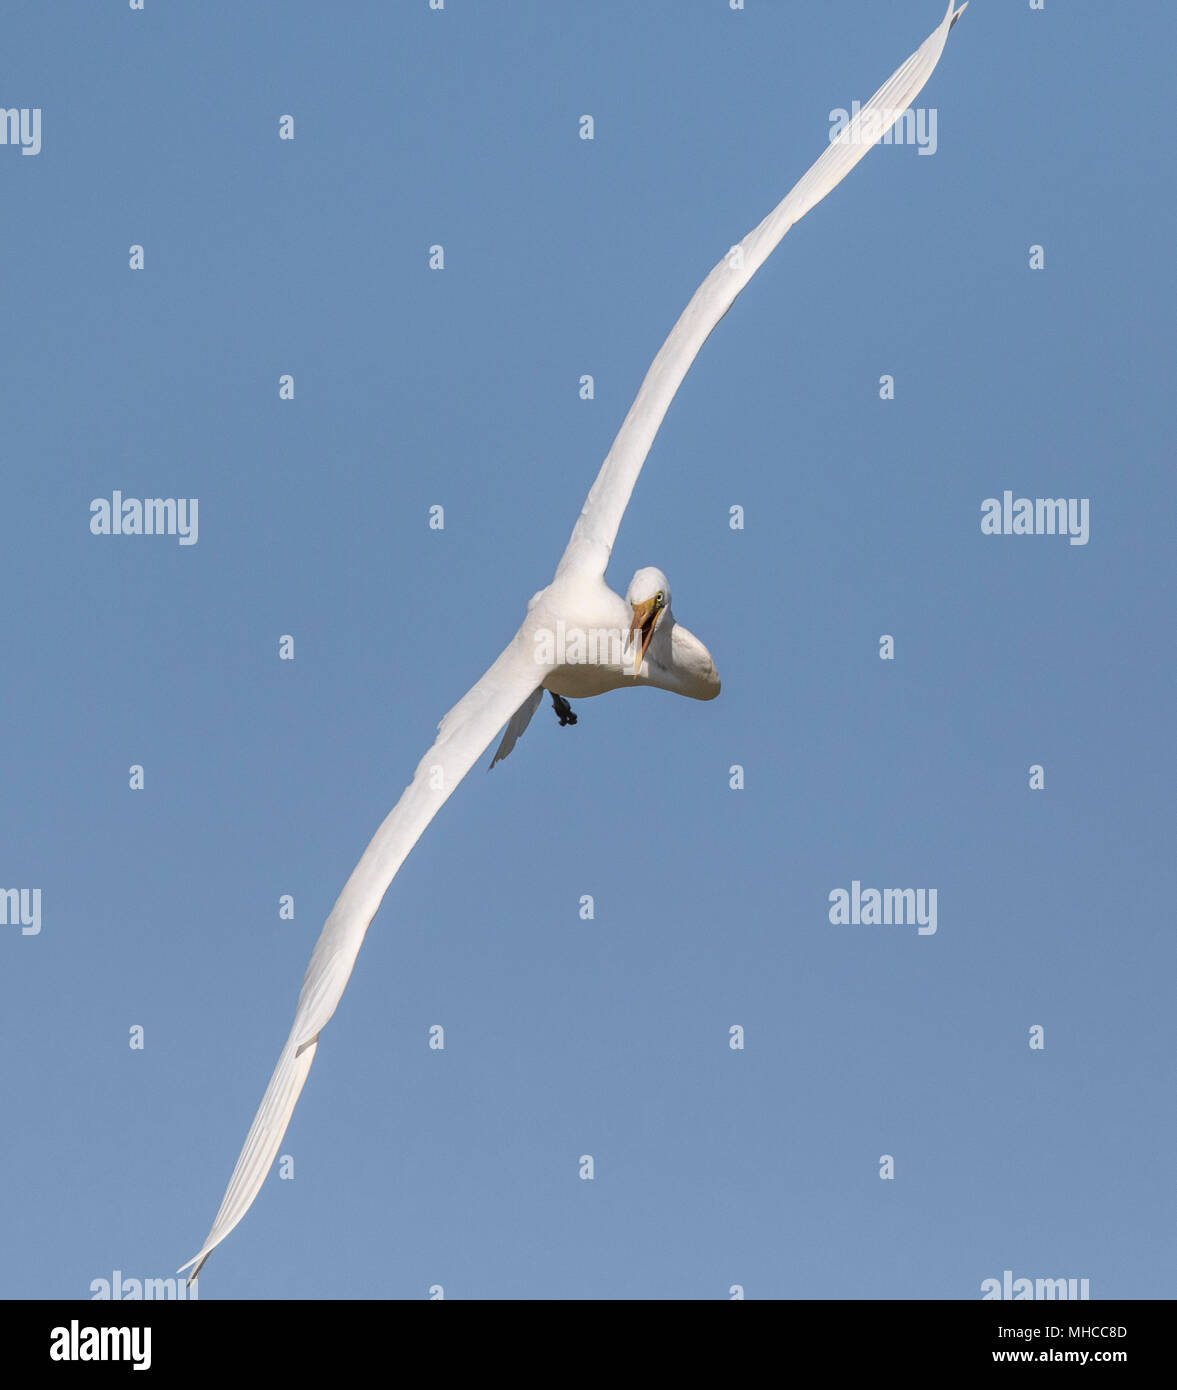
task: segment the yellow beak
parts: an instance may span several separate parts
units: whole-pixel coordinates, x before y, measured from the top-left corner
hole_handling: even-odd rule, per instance
[[[634,648],[634,666],[632,674],[636,680],[640,672],[640,668],[654,631],[658,615],[663,605],[655,597],[633,606],[633,619],[631,624],[630,633]]]

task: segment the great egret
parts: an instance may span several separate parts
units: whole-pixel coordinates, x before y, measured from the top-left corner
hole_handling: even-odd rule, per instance
[[[209,1255],[243,1217],[258,1193],[281,1143],[325,1026],[339,1003],[368,928],[396,872],[436,813],[505,723],[505,732],[491,765],[507,757],[548,690],[562,723],[576,720],[566,701],[642,683],[705,701],[719,694],[720,682],[709,652],[672,615],[670,585],[660,570],[647,567],[636,572],[623,599],[607,586],[604,576],[616,535],[638,474],[671,401],[701,346],[749,280],[793,224],[829,193],[893,125],[920,92],[939,61],[948,33],[966,6],[950,3],[938,27],[845,127],[777,207],[717,264],[699,287],[652,363],[595,480],[551,583],[531,599],[526,617],[511,642],[480,680],[442,719],[436,741],[418,765],[412,781],[374,836],[336,901],[314,949],[300,992],[293,1026],[245,1141],[209,1235],[198,1253],[178,1271],[194,1266],[191,1283]]]

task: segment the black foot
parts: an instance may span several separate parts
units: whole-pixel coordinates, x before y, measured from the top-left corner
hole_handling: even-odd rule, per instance
[[[553,692],[550,692],[554,710],[559,719],[560,726],[577,725],[578,717],[572,710],[571,706],[567,700]]]

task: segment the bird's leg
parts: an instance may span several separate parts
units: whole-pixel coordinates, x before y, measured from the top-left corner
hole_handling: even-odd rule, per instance
[[[568,701],[561,696],[550,691],[553,707],[559,719],[560,726],[571,725],[577,725],[578,717],[573,711]]]

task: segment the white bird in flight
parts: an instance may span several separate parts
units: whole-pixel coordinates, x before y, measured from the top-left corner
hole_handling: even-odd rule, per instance
[[[611,549],[640,470],[668,408],[699,349],[753,275],[793,225],[832,190],[893,125],[921,91],[939,61],[950,30],[966,6],[951,0],[939,26],[861,109],[773,211],[716,265],[695,293],[655,358],[588,495],[551,583],[532,598],[520,629],[486,673],[441,720],[437,739],[418,765],[414,777],[367,847],[325,922],[303,980],[293,1025],[244,1144],[211,1229],[200,1251],[177,1272],[193,1267],[191,1283],[212,1251],[243,1218],[260,1189],[280,1146],[317,1049],[319,1037],[341,999],[366,932],[395,874],[439,809],[503,726],[507,726],[491,766],[508,755],[548,690],[562,724],[576,722],[567,701],[629,686],[650,685],[703,701],[719,695],[720,682],[707,648],[674,619],[667,577],[655,567],[637,570],[623,600],[604,582]]]

